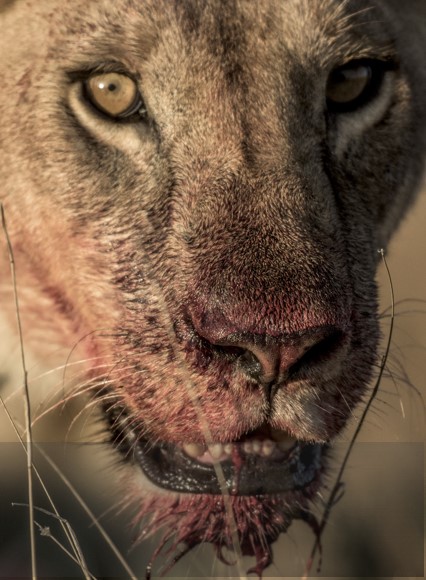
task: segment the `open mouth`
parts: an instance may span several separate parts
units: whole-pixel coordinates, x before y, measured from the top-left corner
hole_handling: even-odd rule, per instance
[[[136,437],[134,423],[130,421],[124,408],[115,405],[104,408],[112,436],[112,442],[125,458],[139,465],[145,475],[152,483],[161,488],[179,493],[221,495],[226,490],[230,495],[247,496],[267,495],[298,491],[308,487],[318,479],[322,469],[322,459],[327,445],[299,441],[282,432],[260,429],[246,435],[237,441],[225,443],[217,443],[208,446],[196,443],[173,444],[168,442],[153,443]]]

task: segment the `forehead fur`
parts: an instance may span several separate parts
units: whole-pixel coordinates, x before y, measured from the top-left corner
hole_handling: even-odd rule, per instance
[[[359,21],[363,26],[352,32],[352,43],[346,38],[341,49],[343,57],[351,56],[344,51],[359,50],[362,41],[382,45],[390,39],[383,35],[377,23],[377,2],[362,0],[351,0],[343,2],[332,0],[320,0],[316,2],[305,0],[271,0],[267,2],[253,2],[241,0],[216,0],[207,2],[203,0],[160,0],[156,1],[120,0],[113,3],[104,1],[90,2],[75,1],[70,5],[62,0],[46,0],[42,3],[31,0],[14,3],[14,12],[26,19],[26,28],[31,29],[31,21],[37,21],[37,26],[45,24],[51,28],[51,36],[62,37],[66,36],[91,37],[105,47],[118,41],[132,41],[126,48],[142,56],[152,48],[160,37],[169,31],[175,33],[174,42],[179,45],[183,37],[192,42],[203,42],[211,52],[217,54],[219,46],[227,53],[275,39],[289,49],[300,48],[303,43],[309,48],[326,48],[327,43],[339,44],[354,21]],[[102,31],[108,33],[101,39],[98,34]],[[4,6],[7,15],[11,2]],[[371,48],[367,43],[366,50]]]

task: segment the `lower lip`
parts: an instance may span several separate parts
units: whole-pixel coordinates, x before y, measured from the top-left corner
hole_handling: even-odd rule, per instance
[[[231,495],[254,496],[278,494],[298,491],[310,485],[318,478],[321,471],[321,460],[324,449],[320,444],[297,444],[286,459],[275,459],[252,454],[239,456],[240,460],[233,457],[221,462],[215,461],[216,466],[219,462],[226,488]],[[221,495],[224,491],[218,481],[215,465],[194,461],[177,448],[166,444],[159,446],[142,448],[140,443],[136,455],[137,461],[145,474],[157,487],[179,493]]]

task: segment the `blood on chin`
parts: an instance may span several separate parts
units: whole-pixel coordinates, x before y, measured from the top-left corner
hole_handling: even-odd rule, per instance
[[[280,534],[286,532],[293,519],[305,519],[308,512],[308,502],[316,490],[312,485],[310,490],[267,496],[231,496],[180,494],[161,492],[157,494],[150,491],[146,497],[137,499],[137,514],[133,522],[140,530],[137,537],[137,543],[158,533],[159,540],[151,558],[151,564],[155,566],[156,558],[161,555],[161,563],[166,562],[160,571],[164,575],[182,557],[193,548],[202,543],[211,543],[215,549],[217,557],[226,564],[236,563],[227,560],[223,554],[224,549],[235,552],[234,541],[238,541],[240,551],[243,556],[251,556],[255,558],[255,565],[246,573],[256,573],[260,579],[263,572],[272,562],[272,543],[276,541]],[[232,512],[234,521],[228,516],[230,510]]]

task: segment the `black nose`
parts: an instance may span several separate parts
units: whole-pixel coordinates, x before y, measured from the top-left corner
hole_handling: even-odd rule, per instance
[[[238,359],[240,367],[251,377],[264,385],[269,385],[275,383],[281,383],[293,379],[325,360],[331,357],[343,343],[343,333],[335,327],[326,326],[305,330],[296,334],[271,338],[267,336],[246,335],[241,337],[232,334],[219,342],[213,343],[221,348],[222,352],[235,352],[235,348],[241,349]]]
[[[201,317],[191,316],[193,326],[196,332],[207,341],[216,352],[232,361],[248,376],[266,388],[269,398],[273,397],[278,387],[284,383],[306,377],[315,370],[319,371],[322,362],[331,361],[333,367],[338,368],[346,347],[346,332],[336,324],[308,327],[291,333],[278,335],[271,335],[267,333],[251,333],[240,330],[241,326],[217,315],[213,317]]]

